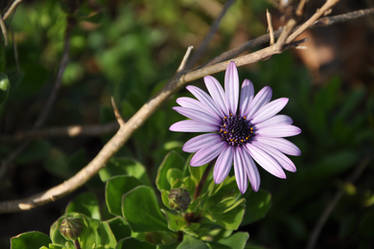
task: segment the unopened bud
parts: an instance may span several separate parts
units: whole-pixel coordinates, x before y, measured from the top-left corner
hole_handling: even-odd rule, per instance
[[[76,240],[81,233],[83,229],[83,224],[81,219],[79,218],[67,217],[62,220],[60,225],[59,228],[60,233],[67,239],[70,240]]]
[[[181,188],[171,189],[168,196],[169,198],[169,204],[171,208],[180,211],[185,211],[188,207],[191,201],[189,193],[186,189]]]

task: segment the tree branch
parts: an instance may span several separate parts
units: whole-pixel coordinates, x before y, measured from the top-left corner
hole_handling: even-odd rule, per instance
[[[329,203],[327,204],[325,208],[313,229],[313,231],[310,236],[307,244],[305,248],[308,249],[313,249],[315,246],[318,239],[320,233],[323,227],[334,209],[344,194],[344,190],[345,189],[341,188],[336,193]],[[370,161],[371,160],[367,157],[363,159],[346,181],[346,182],[350,183],[354,183],[360,176],[368,165]]]
[[[103,147],[99,153],[82,169],[68,180],[48,190],[29,197],[24,199],[0,202],[0,213],[13,212],[28,210],[53,201],[64,196],[69,193],[75,190],[84,184],[96,174],[100,169],[104,167],[109,158],[115,154],[121,147],[128,140],[135,130],[139,128],[157,109],[164,101],[188,82],[201,78],[205,76],[219,72],[224,71],[230,61],[234,61],[237,66],[241,66],[254,63],[280,53],[284,51],[284,49],[288,48],[287,43],[283,43],[278,40],[275,44],[252,53],[234,58],[234,59],[207,66],[193,71],[182,73],[177,73],[174,77],[157,95],[153,97],[140,108],[117,132]],[[304,31],[311,25],[302,25],[300,31]],[[327,1],[325,5],[331,2]]]
[[[227,51],[221,54],[210,61],[207,65],[211,65],[228,59],[237,56],[242,53],[265,44],[269,42],[270,38],[269,34],[264,34],[254,39],[250,40],[235,48]],[[337,15],[328,17],[324,17],[315,22],[310,28],[326,27],[337,23],[346,22],[373,14],[374,14],[374,8],[370,8],[368,9],[364,9]],[[274,38],[278,38],[283,28],[280,28],[274,32]]]
[[[215,20],[206,36],[204,38],[200,45],[192,55],[190,59],[191,60],[188,60],[185,69],[189,69],[194,66],[194,65],[198,59],[202,57],[202,56],[205,52],[207,47],[214,35],[217,31],[220,23],[230,7],[231,7],[235,0],[228,0],[225,4],[219,15]]]
[[[6,26],[0,13],[0,28],[3,35],[4,43],[6,47],[8,44],[7,31]]]
[[[64,127],[55,127],[43,129],[39,129],[27,131],[22,131],[18,132],[14,135],[9,135],[1,136],[0,139],[1,142],[10,142],[21,141],[26,139],[28,140],[40,138],[45,137],[72,137],[70,138],[81,136],[96,136],[116,131],[119,127],[116,122],[111,122],[106,124],[88,125],[72,125]]]
[[[3,20],[5,21],[13,12],[22,1],[23,0],[15,0],[8,9],[4,15]]]

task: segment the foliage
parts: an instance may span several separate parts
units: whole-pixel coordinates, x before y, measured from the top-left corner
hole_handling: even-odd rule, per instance
[[[69,203],[63,216],[57,219],[50,228],[50,240],[46,234],[38,232],[30,232],[16,236],[11,239],[12,249],[16,249],[32,240],[34,245],[28,248],[74,248],[75,239],[70,236],[65,235],[61,227],[63,222],[72,222],[79,219],[82,225],[79,226],[77,240],[82,248],[135,248],[164,248],[230,248],[235,249],[244,248],[249,237],[248,233],[234,231],[238,229],[246,213],[245,225],[263,217],[269,209],[270,196],[263,191],[249,194],[245,200],[237,189],[235,180],[233,176],[227,178],[223,183],[215,185],[210,174],[205,183],[205,189],[199,197],[193,198],[195,190],[202,178],[202,172],[207,167],[192,168],[177,152],[171,151],[164,159],[159,168],[156,184],[161,194],[163,205],[159,205],[157,193],[148,185],[149,181],[143,178],[144,166],[138,163],[135,171],[131,171],[131,164],[126,164],[127,160],[120,158],[115,158],[101,171],[114,173],[108,178],[103,178],[106,188],[106,207],[112,215],[107,219],[101,219],[99,203],[91,193],[82,194]],[[186,189],[192,200],[184,211],[177,208],[172,209],[169,205],[169,192],[176,188]],[[75,229],[75,223],[71,224],[70,229]],[[181,174],[173,174],[169,172],[179,171]],[[139,177],[129,175],[130,171]]]

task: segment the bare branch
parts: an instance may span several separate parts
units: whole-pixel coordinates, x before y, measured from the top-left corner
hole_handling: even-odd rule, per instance
[[[15,135],[11,135],[1,136],[0,139],[1,142],[10,142],[21,141],[26,139],[28,140],[40,138],[45,137],[70,137],[72,138],[80,136],[97,136],[113,132],[117,130],[119,126],[116,122],[111,122],[106,124],[86,125],[72,125],[65,127],[56,127],[26,131],[17,132]]]
[[[186,63],[192,51],[193,48],[195,48],[191,45],[190,47],[189,45],[184,56],[177,70],[177,72],[180,72],[184,70],[186,65]]]
[[[13,12],[22,1],[23,0],[15,0],[8,9],[4,15],[3,20],[6,20]]]
[[[313,249],[315,246],[318,239],[320,233],[323,227],[334,209],[344,194],[344,189],[342,188],[340,189],[339,189],[331,200],[326,206],[320,217],[317,222],[310,236],[307,244],[305,248],[308,249]],[[361,175],[370,162],[370,160],[367,156],[366,158],[361,161],[361,162],[347,179],[346,182],[350,183],[354,183]]]
[[[219,15],[215,20],[211,26],[211,27],[209,31],[201,43],[201,44],[192,55],[190,59],[191,60],[188,60],[186,65],[186,69],[189,69],[194,66],[198,59],[202,57],[202,56],[205,52],[208,45],[217,31],[220,23],[227,12],[228,10],[235,1],[236,0],[227,0],[225,4]]]
[[[5,46],[9,45],[8,44],[7,31],[6,26],[0,14],[0,27],[3,35],[4,41]]]
[[[237,56],[242,53],[252,49],[260,46],[269,42],[270,38],[269,34],[264,34],[252,40],[250,40],[235,48],[227,51],[221,54],[210,61],[207,65],[211,65]],[[329,17],[324,17],[315,22],[310,28],[325,27],[338,23],[351,21],[352,20],[374,14],[374,8],[370,8],[368,9],[364,9],[343,14],[333,16]],[[282,27],[274,32],[274,38],[278,38],[282,30]],[[296,27],[296,29],[300,27],[300,25]]]
[[[122,117],[117,106],[113,97],[111,97],[111,102],[115,116],[117,121],[120,126],[122,126],[126,123],[125,122]]]
[[[346,13],[345,14],[335,15],[337,16],[325,17],[320,19],[313,25],[316,26],[328,26],[334,24],[345,22],[349,21],[350,20],[359,18],[364,17],[368,15],[374,14],[374,8],[370,8],[368,9],[364,9]]]
[[[328,11],[336,4],[341,0],[327,0],[325,4],[320,8],[305,22],[296,29],[287,39],[287,43],[289,43],[299,36],[302,33],[311,26],[322,16]]]
[[[290,19],[292,20],[289,20],[284,28],[283,28],[281,33],[277,41],[277,45],[282,47],[286,40],[293,28],[296,24],[296,21],[294,19]]]
[[[268,28],[270,39],[270,45],[273,45],[275,41],[274,37],[274,33],[271,19],[271,15],[269,11],[268,10],[267,8],[266,10],[266,15]]]
[[[307,0],[300,0],[299,4],[296,10],[296,15],[298,16],[302,16],[305,4],[306,4]]]
[[[62,83],[62,77],[65,70],[69,61],[70,40],[71,32],[71,31],[73,27],[72,21],[68,21],[67,28],[65,33],[64,42],[64,47],[61,60],[60,61],[56,78],[54,84],[53,88],[42,111],[39,116],[34,125],[34,127],[38,128],[41,127],[44,122],[45,122],[56,99],[57,95]]]

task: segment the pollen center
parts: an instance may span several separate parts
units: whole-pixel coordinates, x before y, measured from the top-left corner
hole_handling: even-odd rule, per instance
[[[230,114],[229,116],[225,116],[222,120],[222,122],[220,126],[219,133],[223,140],[227,142],[229,145],[234,146],[242,145],[250,141],[251,139],[254,135],[254,129],[252,124],[247,120],[245,116],[239,116]]]

